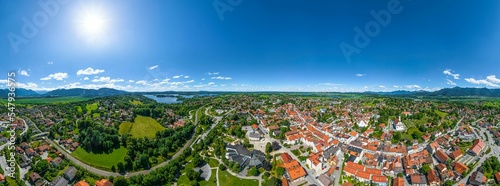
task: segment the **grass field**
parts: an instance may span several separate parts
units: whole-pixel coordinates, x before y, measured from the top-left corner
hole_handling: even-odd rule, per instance
[[[258,180],[250,179],[241,179],[237,177],[233,176],[226,171],[219,171],[219,182],[221,186],[248,186],[255,185],[255,186],[259,185],[259,184]]]
[[[448,114],[448,113],[437,110],[433,111],[442,119],[444,119]]]
[[[116,165],[118,162],[123,161],[124,157],[126,156],[127,150],[125,147],[121,147],[118,149],[113,150],[110,154],[95,154],[91,152],[90,153],[86,151],[83,148],[79,147],[72,153],[72,156],[92,166],[97,167],[108,169],[108,170],[111,169],[111,166]]]
[[[126,122],[122,123],[119,127],[119,133],[120,135],[129,133],[131,130],[131,128],[133,124],[132,122]]]
[[[136,105],[142,105],[143,103],[142,102],[137,100],[133,100],[132,102],[131,100],[131,104]]]
[[[22,98],[16,98],[15,102],[17,103],[15,104],[52,104],[67,103],[83,101],[90,99],[90,98],[81,97],[77,96],[71,96],[69,97],[59,97],[47,98],[43,97],[31,98],[26,98],[20,97]],[[0,99],[0,103],[5,104],[7,103],[7,99]]]
[[[76,108],[79,113],[83,112],[83,110],[81,106],[76,106]]]
[[[100,113],[93,113],[93,118],[97,118],[100,117]]]
[[[154,138],[156,136],[156,132],[164,130],[165,128],[158,123],[157,121],[150,117],[147,117],[138,115],[135,119],[133,123],[129,122],[125,122],[120,125],[119,128],[119,133],[122,134],[129,133],[133,136],[131,137],[139,138],[146,137],[150,138]]]
[[[209,158],[209,162],[208,163],[210,167],[218,167],[219,163],[218,161],[212,158]]]
[[[217,186],[217,182],[216,178],[217,174],[216,176],[217,169],[213,169],[212,168],[211,173],[212,171],[210,179],[207,181],[204,180],[199,182],[200,185],[207,186]]]

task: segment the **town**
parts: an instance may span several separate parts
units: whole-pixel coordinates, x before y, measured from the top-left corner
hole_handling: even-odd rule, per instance
[[[233,183],[243,183],[247,185],[391,185],[497,185],[500,180],[500,164],[498,160],[500,149],[500,109],[489,101],[447,102],[423,99],[372,96],[342,97],[317,96],[313,97],[290,94],[250,94],[240,93],[197,97],[184,99],[182,103],[172,104],[159,103],[143,96],[127,95],[98,98],[61,104],[27,104],[16,109],[19,117],[13,123],[8,122],[6,114],[1,115],[2,123],[10,123],[11,128],[2,126],[2,152],[0,158],[3,173],[0,177],[0,182],[23,185],[166,185],[229,185]],[[18,135],[14,149],[6,148],[10,141],[8,130],[15,130]],[[10,158],[15,158],[17,165],[13,169],[9,164]],[[160,175],[169,175],[162,178],[156,178]]]

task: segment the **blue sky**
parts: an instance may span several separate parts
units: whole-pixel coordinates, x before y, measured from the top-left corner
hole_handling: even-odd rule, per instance
[[[131,91],[171,90],[286,91],[381,91],[404,90],[435,90],[453,86],[498,88],[500,84],[500,1],[488,0],[479,3],[463,0],[445,0],[437,2],[429,0],[391,0],[373,1],[363,0],[341,1],[283,1],[246,0],[234,1],[221,0],[199,1],[117,1],[42,0],[38,1],[0,1],[0,35],[4,35],[0,43],[0,52],[3,72],[16,71],[20,87],[38,90],[50,90],[60,88],[96,88],[107,87]],[[1,88],[5,86],[7,75],[0,77]]]

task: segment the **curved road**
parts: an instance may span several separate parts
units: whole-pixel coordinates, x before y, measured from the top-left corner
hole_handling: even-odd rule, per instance
[[[151,168],[151,169],[134,172],[133,172],[122,174],[114,172],[111,172],[99,169],[88,165],[84,163],[70,155],[67,151],[61,148],[58,144],[51,140],[47,138],[46,139],[47,143],[48,142],[58,150],[62,153],[63,153],[66,158],[78,165],[84,168],[88,171],[94,174],[107,177],[112,176],[116,177],[117,176],[124,176],[126,177],[133,176],[141,174],[147,174],[154,170],[155,170],[168,164],[172,159],[176,159],[179,155],[180,156],[183,151],[190,146],[194,139],[192,136],[191,139],[187,141],[183,147],[173,155],[170,159],[159,164]],[[195,126],[197,125],[198,121],[198,117],[197,116],[198,112],[196,112],[195,117],[195,123],[194,121]]]

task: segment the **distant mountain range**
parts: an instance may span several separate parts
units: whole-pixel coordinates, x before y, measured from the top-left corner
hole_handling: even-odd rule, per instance
[[[426,91],[403,91],[403,90],[388,92],[364,92],[367,94],[383,95],[398,96],[457,96],[455,97],[464,96],[489,97],[500,97],[500,89],[477,88],[467,88],[456,87],[452,88],[446,88],[436,91],[432,92]]]
[[[456,87],[452,88],[446,88],[436,91],[432,92],[424,91],[407,91],[401,90],[389,92],[364,92],[361,94],[375,95],[398,96],[465,96],[488,97],[500,97],[500,89],[476,88],[465,88]],[[71,89],[59,89],[51,91],[45,92],[43,91],[38,93],[32,90],[20,88],[16,89],[16,97],[58,97],[73,96],[94,97],[107,96],[120,95],[134,93],[125,91],[107,88],[96,89],[83,89],[79,88]],[[184,94],[189,93],[187,92],[163,91],[165,92],[135,92],[139,94],[171,93]],[[5,98],[10,91],[6,89],[0,89],[0,97]],[[196,92],[188,92],[190,93],[194,93]]]

